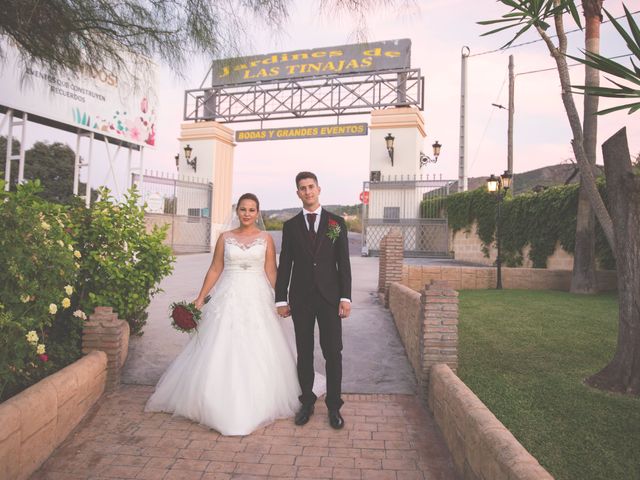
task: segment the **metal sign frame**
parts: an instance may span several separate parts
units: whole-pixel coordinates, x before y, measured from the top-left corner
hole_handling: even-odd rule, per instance
[[[184,114],[184,121],[207,121],[214,120],[221,123],[291,119],[313,117],[367,114],[373,110],[395,107],[414,106],[423,111],[424,105],[424,78],[418,68],[410,68],[362,73],[327,75],[320,77],[265,81],[242,85],[229,85],[218,87],[202,87],[185,91]]]

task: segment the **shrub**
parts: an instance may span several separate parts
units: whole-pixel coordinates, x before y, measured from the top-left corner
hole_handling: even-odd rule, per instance
[[[508,266],[521,266],[523,262],[523,249],[527,244],[531,247],[528,255],[535,268],[545,268],[549,256],[553,254],[558,244],[569,253],[574,253],[578,194],[579,189],[577,184],[551,187],[539,193],[525,193],[514,197],[508,196],[503,200],[501,215],[502,224],[501,237],[501,250],[504,261]],[[482,249],[485,256],[489,256],[489,246],[495,241],[496,221],[496,195],[489,193],[484,187],[470,191],[458,193],[448,196],[444,203],[449,226],[453,231],[468,231],[476,222],[478,235],[483,245]],[[615,269],[615,261],[600,225],[596,225],[596,255],[601,268]],[[437,212],[439,198],[422,201],[421,208],[423,212]],[[606,203],[606,187],[604,181],[600,180],[597,185]]]
[[[169,248],[162,244],[166,228],[155,228],[148,234],[145,229],[143,209],[138,205],[139,196],[133,189],[121,204],[114,202],[106,189],[100,192],[101,198],[88,209],[77,200],[71,205],[60,205],[42,199],[39,181],[29,182],[18,186],[16,192],[5,192],[0,181],[0,263],[4,268],[0,269],[0,402],[12,396],[49,374],[78,359],[81,355],[81,341],[83,318],[98,305],[113,307],[121,318],[128,320],[134,333],[140,334],[146,319],[145,311],[162,278],[171,272],[173,257]]]
[[[349,232],[362,233],[362,221],[360,217],[356,217],[355,219],[350,219],[345,221]]]
[[[265,218],[264,221],[265,225],[265,229],[268,231],[281,231],[283,227],[283,220],[275,218]]]
[[[65,349],[64,353],[52,346],[57,339],[56,335],[50,336],[52,331],[65,330],[65,342],[71,342],[79,336],[70,332],[74,322],[65,325],[66,318],[71,316],[75,302],[73,293],[78,267],[69,216],[65,207],[48,202],[40,198],[41,185],[36,181],[18,186],[15,193],[6,193],[0,181],[0,224],[4,225],[0,233],[0,263],[3,267],[0,271],[0,400],[13,395],[54,370],[78,358],[80,349]],[[30,336],[32,342],[26,339],[27,332],[33,332]]]
[[[134,186],[122,202],[115,202],[107,188],[99,189],[99,199],[88,209],[79,205],[74,208],[79,248],[82,258],[79,274],[79,286],[80,304],[86,311],[92,311],[97,306],[110,306],[118,313],[119,317],[128,321],[133,334],[141,334],[147,318],[146,310],[153,296],[160,291],[158,284],[162,278],[171,273],[174,259],[170,247],[163,244],[168,226],[154,227],[150,233],[146,231],[143,208],[139,204],[139,195]]]

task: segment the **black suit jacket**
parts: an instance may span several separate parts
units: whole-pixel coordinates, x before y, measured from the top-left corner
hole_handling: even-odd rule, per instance
[[[329,303],[337,305],[342,297],[351,299],[351,273],[346,225],[344,219],[322,208],[314,245],[310,242],[307,226],[302,212],[285,222],[283,226],[282,243],[275,292],[276,302],[287,302],[292,306],[308,300],[316,288]],[[334,242],[327,236],[329,219],[337,222],[341,230],[339,236]]]

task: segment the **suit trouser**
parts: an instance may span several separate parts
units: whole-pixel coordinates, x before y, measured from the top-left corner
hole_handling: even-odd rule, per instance
[[[306,303],[292,305],[292,315],[295,332],[297,352],[297,371],[302,393],[299,399],[303,405],[313,405],[317,398],[312,390],[315,376],[314,365],[314,333],[316,318],[318,323],[321,349],[325,360],[327,388],[326,402],[328,409],[339,409],[343,403],[341,396],[342,366],[342,320],[339,316],[339,304],[332,305],[322,297],[319,291],[315,290]]]

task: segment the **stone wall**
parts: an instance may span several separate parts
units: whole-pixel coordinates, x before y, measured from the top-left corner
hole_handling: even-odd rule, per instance
[[[388,306],[391,313],[409,361],[416,375],[416,379],[420,382],[420,374],[422,370],[423,339],[423,321],[421,307],[421,293],[399,283],[392,283],[389,288],[389,299]]]
[[[96,350],[105,352],[107,356],[108,361],[107,390],[113,390],[120,384],[120,374],[128,353],[128,347],[130,332],[130,327],[126,321],[118,319],[117,314],[113,312],[112,307],[97,307],[94,312],[84,324],[82,339],[82,352],[85,354]]]
[[[489,257],[485,257],[482,250],[482,243],[477,234],[477,224],[474,222],[469,232],[461,231],[454,233],[449,229],[449,244],[455,259],[462,261],[475,263],[490,266],[494,265],[497,254],[496,248],[492,245],[489,249]],[[556,270],[567,270],[571,271],[573,268],[573,255],[567,252],[558,244],[554,253],[547,260],[547,269]],[[528,245],[523,249],[523,268],[533,268],[533,264],[528,255],[530,248]]]
[[[452,370],[456,371],[458,363],[458,293],[450,288],[446,282],[433,281],[430,285],[426,285],[420,293],[398,283],[391,284],[389,288],[389,307],[409,360],[414,370],[420,390],[420,395],[425,399],[431,366],[445,362]]]
[[[95,351],[35,384],[0,405],[0,479],[20,480],[29,478],[78,424],[100,397],[105,389],[107,374],[107,355],[103,352]]]
[[[15,396],[0,404],[0,479],[22,480],[28,478],[68,436],[106,390],[114,389],[119,383],[121,369],[127,357],[130,330],[127,321],[119,320],[109,307],[98,307],[83,326],[82,351],[86,356],[42,380]]]
[[[428,392],[428,404],[450,450],[456,469],[464,480],[553,480],[553,478],[476,396],[452,371],[447,365],[437,365],[431,368]]]
[[[419,292],[424,286],[434,280],[446,280],[454,290],[468,289],[490,289],[496,287],[496,267],[471,267],[410,265],[404,264],[402,268],[401,284]],[[572,270],[561,270],[502,267],[502,283],[504,289],[553,290],[570,291]],[[617,277],[615,271],[596,271],[597,287],[599,291],[615,291],[617,287]]]
[[[383,300],[385,307],[388,306],[388,295],[389,287],[392,283],[400,281],[402,277],[403,253],[404,246],[403,235],[399,229],[393,228],[380,240],[379,267],[378,292]]]

